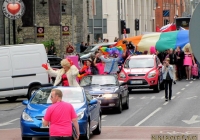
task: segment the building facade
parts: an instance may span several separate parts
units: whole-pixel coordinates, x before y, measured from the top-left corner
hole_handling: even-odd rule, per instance
[[[141,34],[144,32],[151,32],[155,30],[155,16],[153,6],[153,0],[93,0],[94,13],[93,17],[89,20],[89,31],[93,37],[93,41],[97,41],[98,37],[109,39],[110,42],[114,41],[114,37],[119,37],[119,35],[118,31],[120,31],[119,24],[119,20],[125,20],[127,29],[128,28],[130,28],[130,34],[125,35],[129,37]],[[138,31],[136,33],[135,28],[135,19],[139,19],[140,27]],[[124,38],[125,36],[121,35],[120,34],[120,38]],[[103,24],[99,25],[98,26],[99,21]],[[118,9],[118,5],[119,3],[120,7]]]
[[[30,26],[24,26],[23,17],[14,21],[7,18],[0,11],[0,40],[1,44],[7,44],[30,43],[41,43],[53,39],[57,50],[61,53],[65,52],[66,45],[70,42],[75,45],[87,39],[88,32],[87,28],[88,16],[89,16],[88,12],[91,11],[87,8],[91,8],[90,0],[85,0],[81,1],[77,0],[58,0],[58,5],[60,2],[62,3],[57,11],[61,13],[61,19],[58,25],[50,25],[50,18],[49,13],[51,9],[50,4],[50,0],[23,0],[25,4],[27,3],[29,4],[26,8],[27,11],[32,11],[32,18],[31,15],[26,19],[32,20],[33,24]],[[44,33],[42,37],[38,37],[38,28],[41,27],[44,29]],[[63,27],[66,27],[68,33],[64,35],[63,32]],[[0,0],[0,4],[1,6],[5,0]],[[32,1],[32,5],[30,8],[30,1]],[[0,6],[0,10],[2,10],[1,8]]]

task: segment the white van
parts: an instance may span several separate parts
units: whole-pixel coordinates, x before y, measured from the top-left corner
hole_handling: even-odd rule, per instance
[[[10,45],[0,46],[0,98],[3,97],[10,101],[14,101],[16,100],[18,96],[26,96],[30,98],[33,92],[41,87],[48,86],[50,86],[48,75],[46,71],[42,66],[42,64],[47,63],[47,56],[44,45],[42,44],[18,44],[16,45]]]

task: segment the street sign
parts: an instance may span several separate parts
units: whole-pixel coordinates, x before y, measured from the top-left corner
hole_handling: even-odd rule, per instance
[[[195,10],[194,11],[194,12],[190,21],[189,28],[189,34],[190,44],[195,57],[199,63],[200,61],[200,44],[199,40],[200,30],[199,22],[200,24],[200,4],[198,4]]]

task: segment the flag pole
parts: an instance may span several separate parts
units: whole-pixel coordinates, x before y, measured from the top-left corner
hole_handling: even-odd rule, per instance
[[[62,54],[63,50],[62,45],[63,38],[62,40],[62,0],[60,0],[60,56],[61,58],[64,57],[64,52],[62,56]]]

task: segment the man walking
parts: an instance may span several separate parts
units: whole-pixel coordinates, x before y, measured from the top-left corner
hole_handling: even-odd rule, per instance
[[[77,133],[77,139],[79,139],[80,132],[79,131],[79,127],[77,119],[77,116],[73,107],[70,103],[64,102],[62,100],[62,91],[58,89],[52,89],[51,93],[51,97],[52,105],[48,108],[44,117],[42,120],[43,125],[46,126],[50,125],[49,130],[50,136],[49,140],[72,140],[72,121]]]

